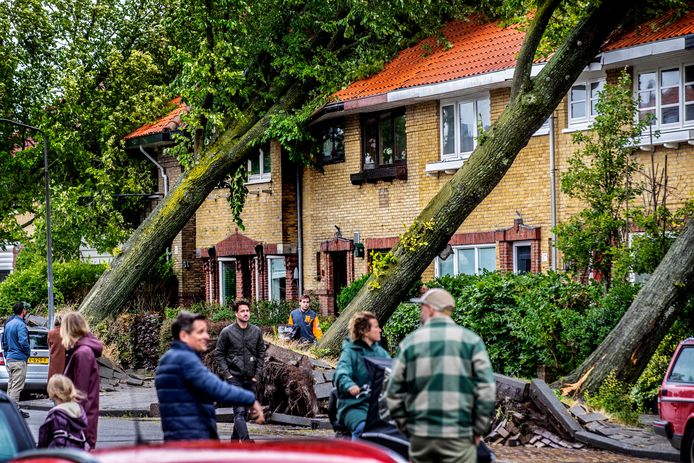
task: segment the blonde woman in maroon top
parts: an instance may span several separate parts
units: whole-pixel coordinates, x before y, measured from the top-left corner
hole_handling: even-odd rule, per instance
[[[86,398],[81,403],[87,414],[88,426],[86,431],[87,441],[91,449],[96,447],[99,411],[99,393],[100,383],[98,366],[96,360],[103,352],[103,343],[95,338],[90,331],[86,320],[80,312],[71,312],[63,315],[60,332],[63,344],[67,353],[67,362],[64,374],[73,381],[76,388],[86,394]]]

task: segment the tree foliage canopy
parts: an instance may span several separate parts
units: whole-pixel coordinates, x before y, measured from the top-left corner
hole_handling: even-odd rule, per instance
[[[483,0],[370,2],[366,1],[198,0],[187,2],[175,0],[65,0],[10,0],[0,5],[0,116],[40,127],[49,135],[51,186],[55,209],[54,234],[56,256],[73,257],[82,239],[101,250],[109,250],[124,241],[140,218],[143,199],[121,196],[153,192],[151,166],[140,156],[127,155],[120,139],[137,127],[166,112],[169,99],[181,94],[192,109],[186,120],[189,131],[171,151],[187,168],[198,162],[198,156],[231,122],[245,119],[249,107],[261,112],[291,85],[300,85],[304,94],[299,110],[279,114],[263,137],[278,139],[294,159],[309,162],[315,146],[304,124],[333,91],[380,69],[396,52],[427,35],[437,34],[440,26],[450,19],[487,16],[526,26],[529,12],[547,3],[528,0]],[[0,185],[5,193],[0,200],[0,242],[30,242],[27,232],[35,224],[37,244],[40,249],[43,223],[41,149],[31,148],[15,153],[27,138],[41,143],[39,136],[3,124],[0,128]],[[590,1],[560,1],[543,36],[544,49],[550,50],[581,18]],[[243,189],[236,178],[232,207],[237,217],[243,202]],[[661,8],[682,2],[671,0]],[[440,46],[448,46],[442,36]]]

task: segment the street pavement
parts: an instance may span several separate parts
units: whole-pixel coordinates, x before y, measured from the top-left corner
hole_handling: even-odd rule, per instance
[[[658,463],[658,461],[635,458],[603,451],[593,450],[561,450],[557,449],[493,446],[493,450],[497,456],[497,463]],[[103,448],[131,445],[135,443],[136,429],[136,422],[140,429],[140,433],[144,441],[152,443],[161,442],[162,436],[159,419],[149,418],[130,418],[100,417],[97,446]],[[249,429],[251,436],[256,440],[295,439],[306,438],[333,438],[333,432],[326,430],[312,430],[307,428],[272,425],[260,425],[250,424]],[[32,410],[27,422],[35,438],[38,439],[38,429],[45,419],[46,411]],[[229,423],[218,423],[221,440],[228,440],[233,430],[233,424]]]

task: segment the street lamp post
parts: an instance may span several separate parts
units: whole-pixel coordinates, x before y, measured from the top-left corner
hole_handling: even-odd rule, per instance
[[[45,183],[46,232],[47,254],[48,301],[48,329],[52,327],[54,316],[54,292],[53,283],[52,248],[51,225],[50,200],[49,185],[48,154],[48,136],[43,130],[23,123],[2,118],[0,118],[0,122],[2,122],[17,126],[36,131],[43,136],[44,181]]]

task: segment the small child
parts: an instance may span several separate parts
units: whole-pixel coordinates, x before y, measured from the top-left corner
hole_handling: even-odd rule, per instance
[[[76,400],[83,399],[83,394],[76,389],[72,381],[67,377],[61,374],[55,374],[50,379],[47,386],[47,391],[50,399],[54,401],[55,406],[49,411],[45,421],[39,429],[38,448],[75,448],[89,450],[86,440],[85,431],[87,427],[87,416],[81,405]]]

